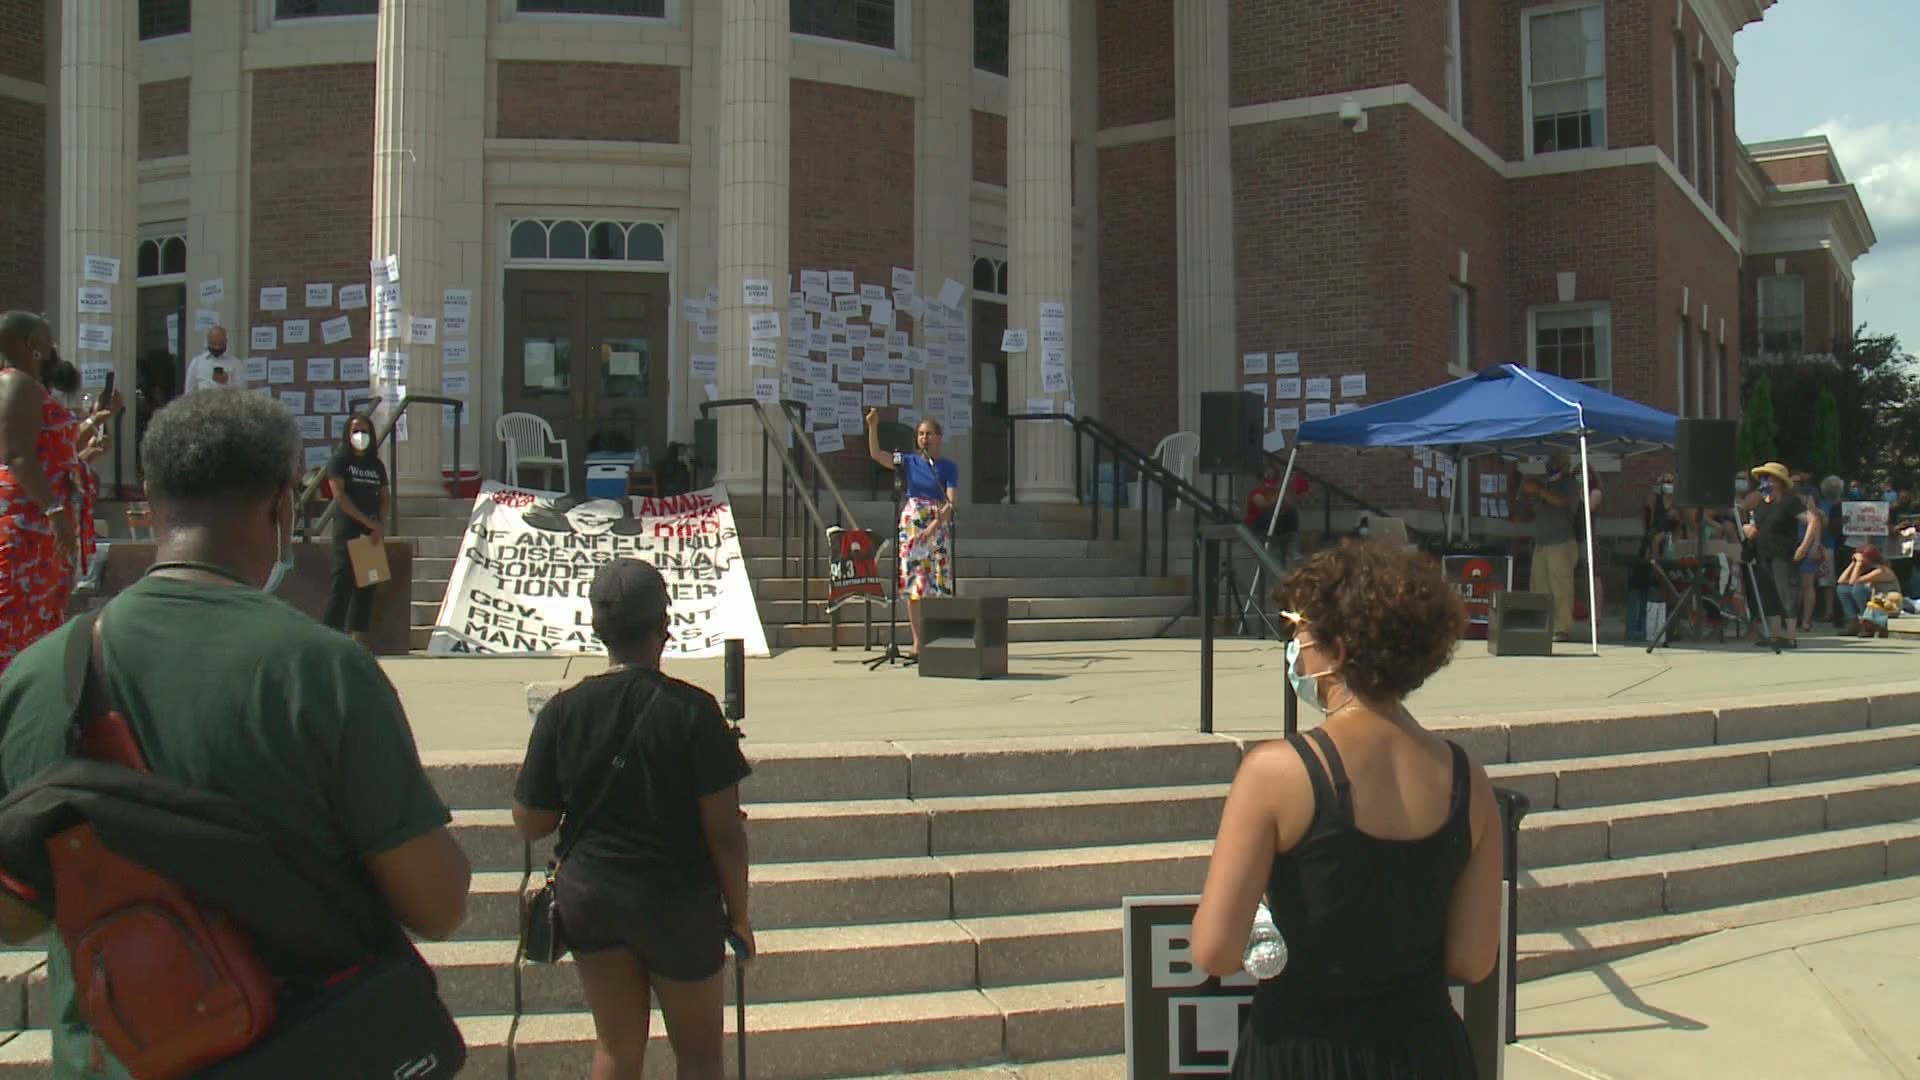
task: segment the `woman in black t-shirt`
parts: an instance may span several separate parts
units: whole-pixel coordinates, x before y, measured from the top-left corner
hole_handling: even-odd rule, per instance
[[[362,536],[369,536],[377,546],[385,541],[381,522],[387,518],[391,490],[387,472],[374,449],[374,429],[370,418],[358,413],[349,420],[346,443],[336,452],[328,467],[336,513],[334,524],[334,550],[329,599],[323,622],[331,628],[348,631],[355,640],[364,644],[370,623],[373,586],[357,587],[347,544]]]

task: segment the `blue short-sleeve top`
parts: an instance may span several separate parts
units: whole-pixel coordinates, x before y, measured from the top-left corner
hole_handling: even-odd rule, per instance
[[[940,502],[945,502],[948,489],[957,489],[959,481],[958,466],[949,459],[941,458],[931,461],[922,453],[901,454],[896,452],[894,456],[895,468],[905,468],[905,493],[908,498],[917,498]]]

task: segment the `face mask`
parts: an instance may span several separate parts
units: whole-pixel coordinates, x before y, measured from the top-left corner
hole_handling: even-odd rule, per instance
[[[1667,495],[1672,495],[1676,489],[1674,483],[1662,483],[1660,486],[1661,493]]]
[[[276,519],[275,527],[277,560],[266,582],[262,587],[262,591],[269,594],[275,593],[291,570],[294,564],[294,553],[288,541],[289,538]],[[289,495],[290,515],[292,499]]]
[[[349,440],[352,447],[358,451],[365,451],[371,443],[371,436],[363,430],[357,430],[352,433]]]
[[[1309,704],[1315,709],[1324,712],[1326,705],[1319,692],[1317,678],[1330,674],[1331,670],[1315,674],[1304,674],[1299,671],[1301,648],[1297,639],[1289,639],[1284,654],[1287,667],[1287,676],[1300,700]]]
[[[217,348],[209,346],[207,351],[210,356],[217,358],[223,356],[226,351],[224,347]]]
[[[1734,485],[1737,492],[1744,493],[1749,490],[1749,482],[1744,478],[1740,478],[1735,481]]]

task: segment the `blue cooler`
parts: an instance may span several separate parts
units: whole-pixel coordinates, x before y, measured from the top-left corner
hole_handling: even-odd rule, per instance
[[[638,455],[630,453],[595,453],[587,456],[585,488],[587,498],[623,501],[628,497],[630,474],[638,460]]]

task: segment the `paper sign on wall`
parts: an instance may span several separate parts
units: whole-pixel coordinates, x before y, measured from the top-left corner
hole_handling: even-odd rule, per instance
[[[855,276],[853,270],[829,270],[828,275],[829,291],[833,294],[851,294],[855,292]]]
[[[287,306],[287,288],[283,286],[261,288],[259,292],[259,309],[263,311],[284,311]]]
[[[295,361],[291,359],[269,359],[267,366],[267,382],[272,385],[287,385],[295,382]]]
[[[751,340],[762,341],[777,339],[780,335],[780,315],[775,312],[760,312],[751,314],[749,321],[749,336]]]
[[[1300,375],[1300,353],[1296,352],[1277,352],[1272,355],[1272,372],[1276,375]]]
[[[442,344],[442,357],[443,363],[448,365],[468,363],[470,359],[470,350],[469,343],[463,340],[459,341],[448,340]]]
[[[1242,359],[1243,375],[1265,375],[1268,371],[1268,354],[1264,352],[1244,353]]]
[[[1365,397],[1367,392],[1367,376],[1363,373],[1358,374],[1348,374],[1340,376],[1340,396],[1344,398]]]
[[[321,357],[307,358],[305,367],[306,379],[309,383],[322,383],[335,381],[335,361],[331,358]]]
[[[370,380],[369,361],[368,357],[350,357],[339,359],[339,378],[341,382],[365,384]]]
[[[332,414],[341,412],[343,407],[343,392],[335,387],[328,389],[316,389],[313,393],[313,411],[317,414]]]
[[[219,321],[219,315],[216,311],[205,309],[196,309],[194,321],[195,331],[202,333],[218,325]]]
[[[347,340],[351,335],[351,326],[350,317],[343,315],[321,321],[320,326],[323,344],[334,344]]]
[[[209,306],[221,304],[225,300],[224,278],[214,278],[201,281],[198,286],[198,297],[200,304]]]
[[[1332,379],[1328,377],[1312,377],[1305,380],[1305,391],[1308,399],[1330,399],[1332,395]]]
[[[1025,353],[1028,347],[1027,333],[1026,329],[1007,329],[1002,331],[1001,352],[1006,353]]]
[[[338,305],[341,310],[352,310],[366,308],[368,299],[367,286],[359,284],[342,285],[338,291]]]
[[[283,321],[282,327],[282,340],[289,345],[310,343],[310,321],[305,319]]]
[[[324,308],[332,306],[333,300],[333,285],[329,283],[307,283],[304,288],[304,298],[305,306],[309,308]]]

